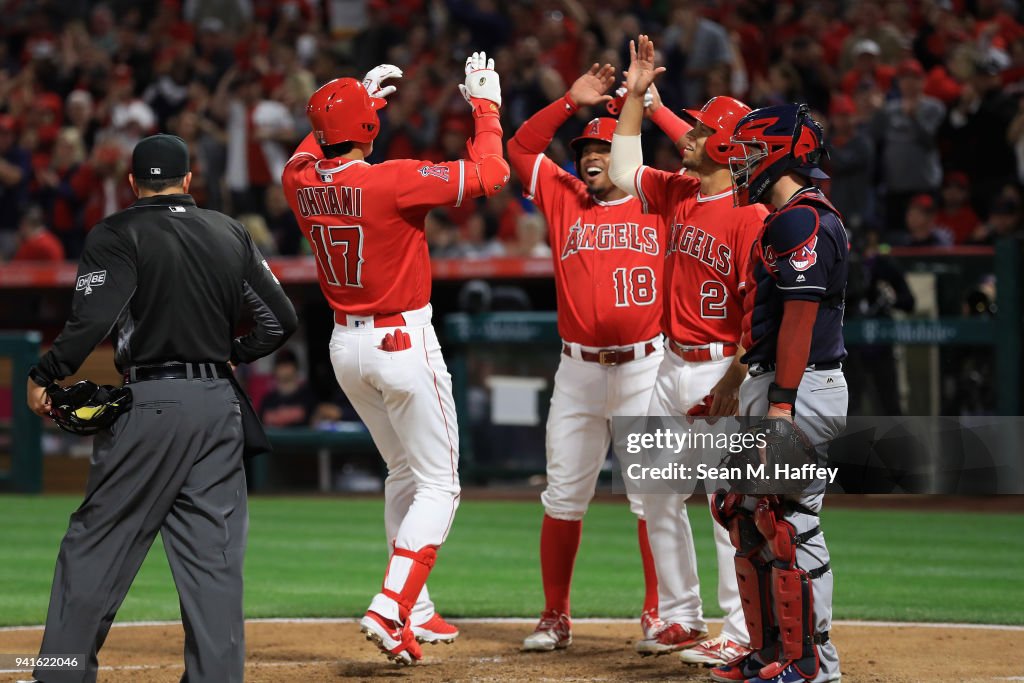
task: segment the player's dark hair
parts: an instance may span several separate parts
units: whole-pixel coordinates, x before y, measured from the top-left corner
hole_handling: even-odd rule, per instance
[[[350,141],[346,141],[330,145],[322,145],[321,148],[326,159],[339,157],[349,153],[354,149],[355,143]]]
[[[136,178],[136,184],[141,189],[156,193],[162,192],[170,188],[183,186],[185,176],[177,176],[157,179],[153,178]]]

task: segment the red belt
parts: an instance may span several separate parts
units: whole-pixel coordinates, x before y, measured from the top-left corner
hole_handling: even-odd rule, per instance
[[[690,362],[705,362],[713,360],[710,347],[706,347],[686,349],[684,350],[681,345],[674,341],[670,340],[668,344],[671,351],[684,360]],[[722,358],[735,356],[738,346],[734,343],[722,343]]]
[[[580,349],[580,359],[587,362],[594,362],[604,366],[614,366],[629,362],[638,358],[633,347],[627,349],[606,349],[595,352]],[[653,353],[655,349],[654,342],[648,342],[644,347],[644,354],[638,357],[644,357]],[[563,354],[567,356],[573,357],[570,345],[563,343]]]
[[[402,313],[393,313],[389,314],[379,314],[373,316],[374,327],[396,327],[403,326],[407,324]],[[344,326],[348,326],[348,315],[335,311],[334,315],[335,323]],[[357,316],[360,317],[368,317],[366,316]]]

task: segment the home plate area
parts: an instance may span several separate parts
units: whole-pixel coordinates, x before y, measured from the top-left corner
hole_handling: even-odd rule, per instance
[[[523,637],[531,631],[532,620],[454,620],[462,634],[453,645],[425,646],[423,660],[413,667],[399,667],[388,662],[360,633],[355,620],[248,621],[246,681],[253,683],[359,681],[710,681],[706,669],[684,664],[674,655],[640,658],[631,647],[640,630],[635,622],[619,620],[580,620],[574,623],[574,644],[566,650],[547,653],[526,653],[518,651]],[[843,683],[917,683],[921,681],[993,681],[1024,680],[1024,628],[1003,626],[885,624],[849,622],[836,625],[832,633],[842,658]],[[183,633],[179,624],[126,625],[113,628],[101,653],[99,683],[170,683],[178,681],[182,672]],[[40,628],[3,630],[0,636],[5,652],[36,653],[42,633]],[[2,683],[26,678],[25,673],[0,672]],[[979,656],[983,653],[999,653],[998,657]]]

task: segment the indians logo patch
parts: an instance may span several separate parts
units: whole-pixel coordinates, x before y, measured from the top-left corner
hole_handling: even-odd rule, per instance
[[[432,176],[449,183],[449,168],[445,166],[424,166],[419,169],[419,173],[425,178],[429,176]]]
[[[815,250],[817,239],[816,234],[808,243],[798,251],[793,253],[790,257],[790,264],[795,271],[804,271],[810,268],[816,263],[817,257]]]

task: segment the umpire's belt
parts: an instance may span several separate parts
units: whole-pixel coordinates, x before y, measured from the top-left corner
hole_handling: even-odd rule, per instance
[[[580,345],[578,359],[588,362],[593,362],[605,366],[616,366],[651,355],[656,349],[654,342],[650,341],[641,347],[641,353],[637,353],[635,346],[623,348],[599,349],[590,350]],[[573,354],[572,344],[563,342],[563,354],[573,358],[578,357]]]
[[[209,362],[195,363],[188,362],[184,363],[170,363],[158,365],[142,366],[131,366],[123,374],[125,384],[146,381],[165,379],[227,379],[233,376],[230,366],[224,362],[217,363]]]
[[[752,377],[756,377],[776,370],[776,363],[750,363],[748,370],[748,374]],[[811,364],[806,367],[804,371],[825,371],[841,369],[842,363],[838,361],[832,362]]]
[[[714,342],[703,345],[684,345],[669,339],[668,345],[671,351],[684,360],[690,362],[705,362],[715,360],[722,360],[726,358],[735,356],[737,352],[737,347],[736,343],[720,342]]]

